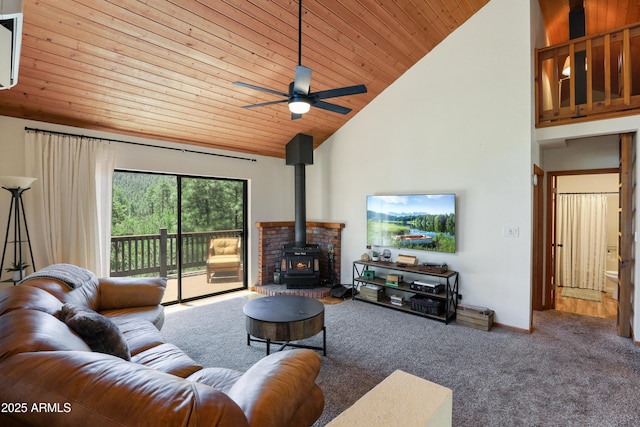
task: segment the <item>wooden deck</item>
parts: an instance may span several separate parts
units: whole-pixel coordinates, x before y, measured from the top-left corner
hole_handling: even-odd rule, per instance
[[[186,299],[208,295],[239,289],[243,289],[242,277],[240,280],[234,279],[225,279],[216,280],[212,283],[208,283],[206,279],[206,272],[199,274],[189,275],[182,277],[182,298]],[[167,282],[167,288],[162,302],[164,303],[177,301],[178,297],[178,282],[177,278],[170,278]]]

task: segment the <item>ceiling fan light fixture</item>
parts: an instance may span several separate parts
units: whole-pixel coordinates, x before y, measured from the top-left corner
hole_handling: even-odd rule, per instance
[[[311,106],[309,102],[305,100],[297,99],[292,99],[288,104],[290,112],[294,114],[303,114],[309,112]]]
[[[302,0],[299,0],[298,5],[299,9],[298,18],[298,64],[295,71],[295,80],[289,84],[288,93],[282,92],[241,82],[233,82],[233,83],[244,87],[261,91],[280,96],[280,100],[265,102],[245,106],[242,108],[251,108],[283,103],[287,102],[291,115],[291,120],[299,119],[313,107],[340,114],[347,114],[352,111],[351,109],[325,101],[327,99],[348,96],[367,92],[367,88],[364,84],[320,91],[313,93],[310,92],[310,86],[312,73],[311,69],[302,65]]]

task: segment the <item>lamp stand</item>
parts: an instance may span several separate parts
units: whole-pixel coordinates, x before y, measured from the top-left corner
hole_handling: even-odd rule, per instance
[[[9,235],[11,224],[12,214],[14,219],[14,238],[13,242],[14,248],[14,266],[18,265],[22,265],[23,261],[21,243],[27,242],[31,259],[31,265],[34,271],[36,270],[33,255],[23,203],[22,194],[30,188],[13,188],[1,187],[11,192],[12,196],[6,230],[4,247],[0,264],[0,268],[4,266],[5,257],[6,253]],[[21,219],[24,226],[26,240],[22,241],[22,234]],[[23,270],[20,270],[20,280],[23,279]],[[15,279],[10,281],[15,281]]]

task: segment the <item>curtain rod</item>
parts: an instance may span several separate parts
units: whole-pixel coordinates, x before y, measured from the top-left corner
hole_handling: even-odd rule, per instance
[[[112,139],[90,136],[54,131],[25,127],[25,131],[29,131],[39,133],[46,133],[58,135],[69,136],[84,138],[90,138],[100,140],[111,143],[111,142],[118,143],[127,144],[151,148],[155,148],[176,151],[187,153],[201,154],[245,161],[257,162],[256,159],[244,157],[198,151],[194,150],[171,147],[166,147],[148,144]]]
[[[618,192],[565,192],[561,193],[557,193],[563,195],[568,195],[595,194],[602,194],[613,195],[617,195],[620,193]]]

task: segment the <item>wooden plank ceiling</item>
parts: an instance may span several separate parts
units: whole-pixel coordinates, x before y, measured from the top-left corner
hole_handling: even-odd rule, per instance
[[[314,109],[301,119],[292,121],[286,103],[251,110],[241,109],[244,105],[275,100],[277,96],[236,86],[231,82],[240,81],[285,92],[294,77],[298,58],[298,2],[294,0],[146,0],[58,0],[36,1],[26,0],[24,6],[24,30],[19,82],[14,88],[0,92],[0,114],[92,129],[284,158],[284,145],[299,132],[312,135],[317,146],[384,89],[485,4],[489,0],[401,0],[380,2],[375,0],[303,0],[303,33],[302,64],[313,69],[312,91],[365,83],[369,93],[332,100],[355,111],[345,115]]]
[[[569,40],[569,11],[584,6],[586,34],[593,35],[636,23],[640,21],[640,1],[636,0],[539,0],[540,7],[544,18],[549,45],[559,44]]]
[[[294,77],[298,56],[298,2],[294,0],[78,0],[24,1],[24,26],[19,83],[13,89],[0,91],[0,115],[14,117],[260,155],[284,157],[284,145],[299,132],[313,135],[316,147],[490,0],[303,0],[302,64],[313,69],[312,92],[365,83],[369,93],[328,100],[353,109],[348,116],[314,108],[301,119],[292,121],[286,103],[246,110],[243,105],[276,100],[274,95],[232,85],[237,80],[286,93]],[[637,21],[640,2],[632,0],[585,0],[589,33]],[[552,44],[568,39],[568,0],[540,0]]]

